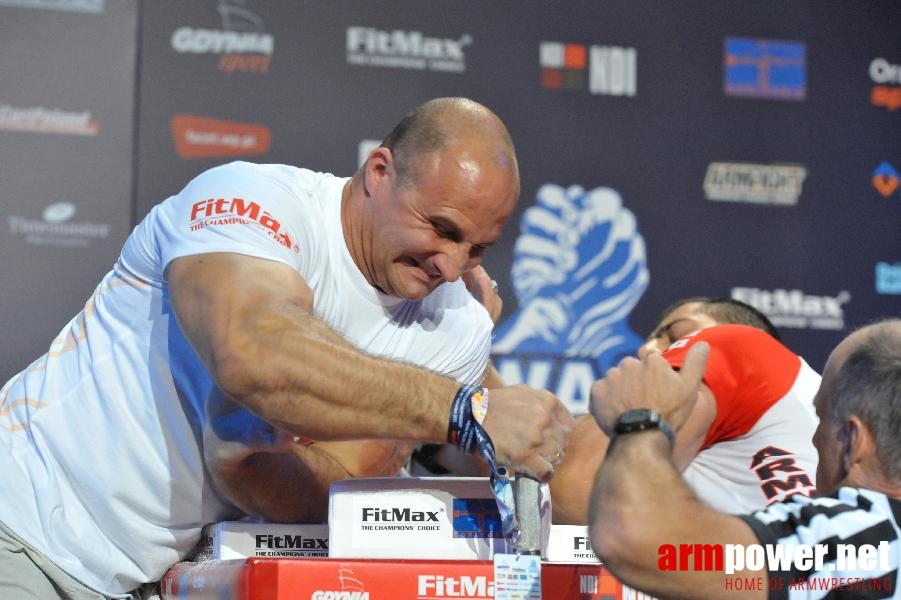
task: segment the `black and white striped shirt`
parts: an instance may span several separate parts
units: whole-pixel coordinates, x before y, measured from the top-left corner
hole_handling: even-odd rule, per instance
[[[898,572],[901,567],[901,545],[899,541],[901,514],[901,501],[871,490],[844,487],[832,496],[812,499],[798,495],[789,500],[742,518],[750,525],[762,544],[789,546],[805,545],[825,550],[821,569],[800,569],[794,564],[783,564],[781,569],[775,569],[770,564],[769,583],[771,599],[846,599],[894,598],[901,600],[901,592],[898,588]],[[870,545],[878,549],[878,559],[862,565],[852,561],[839,560],[838,551],[840,543],[855,546]],[[862,566],[876,567],[865,570]]]

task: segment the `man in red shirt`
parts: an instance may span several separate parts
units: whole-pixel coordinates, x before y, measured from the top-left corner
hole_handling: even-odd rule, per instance
[[[811,439],[818,423],[812,401],[821,379],[810,366],[778,341],[778,333],[765,316],[749,305],[732,299],[699,297],[681,300],[664,311],[662,319],[639,351],[639,357],[658,351],[674,369],[681,367],[688,349],[702,340],[711,346],[708,366],[691,414],[675,437],[674,461],[688,484],[703,501],[724,512],[737,513],[760,509],[798,492],[809,496],[814,492],[817,455]],[[609,440],[589,415],[578,418],[564,460],[551,484],[555,524],[586,524],[589,494],[596,473],[603,460]]]

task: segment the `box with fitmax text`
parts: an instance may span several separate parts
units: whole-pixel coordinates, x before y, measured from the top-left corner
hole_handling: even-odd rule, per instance
[[[368,478],[339,481],[331,484],[329,505],[330,557],[357,558],[459,559],[491,559],[495,554],[508,552],[495,499],[487,478],[463,477],[405,477],[401,478]]]
[[[202,557],[222,560],[257,557],[268,558],[323,558],[329,555],[329,532],[327,524],[286,524],[234,521],[225,521],[212,524],[203,529]]]
[[[554,525],[550,527],[547,547],[544,554],[545,560],[549,562],[589,564],[599,564],[600,560],[593,549],[589,538],[588,527],[583,525]]]

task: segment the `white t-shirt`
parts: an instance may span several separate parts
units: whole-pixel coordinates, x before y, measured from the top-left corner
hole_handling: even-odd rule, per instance
[[[211,252],[233,252],[281,262],[295,269],[313,289],[315,315],[367,353],[411,363],[471,384],[478,381],[488,361],[491,325],[489,316],[459,281],[442,285],[422,301],[406,301],[386,296],[369,286],[354,264],[345,244],[340,218],[341,194],[347,179],[287,166],[236,162],[203,172],[177,195],[154,207],[128,238],[119,259],[81,311],[62,331],[47,353],[0,389],[0,520],[78,580],[106,595],[120,596],[144,582],[156,580],[196,544],[203,524],[237,516],[237,510],[217,494],[204,464],[205,403],[216,388],[175,321],[163,272],[170,261],[181,256]],[[256,441],[272,428],[244,410],[236,419],[221,425],[217,433],[231,441]]]

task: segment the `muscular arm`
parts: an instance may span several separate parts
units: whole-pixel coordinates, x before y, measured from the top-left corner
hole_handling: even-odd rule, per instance
[[[312,314],[313,291],[294,270],[280,263],[232,253],[207,253],[174,259],[167,271],[170,297],[178,322],[221,392],[284,433],[313,440],[349,440],[372,439],[401,441],[445,442],[450,406],[459,384],[453,380],[410,365],[372,357],[354,348]],[[542,456],[554,456],[568,436],[571,417],[557,398],[545,391],[519,386],[494,390],[484,426],[494,442],[499,462],[546,480],[553,476],[553,467]],[[503,418],[507,414],[517,414],[520,419]]]
[[[757,544],[757,538],[744,520],[709,509],[689,490],[672,458],[669,442],[662,431],[622,434],[614,439],[597,476],[591,496],[589,527],[592,545],[608,568],[628,585],[659,597],[701,600],[721,598],[735,594],[743,598],[764,598],[768,590],[767,582],[761,582],[761,589],[726,592],[727,577],[765,578],[766,572],[740,571],[727,576],[723,571],[697,569],[694,562],[676,570],[661,570],[659,562],[662,545],[701,544]],[[674,371],[660,354],[652,353],[640,361],[628,357],[592,386],[592,414],[603,431],[610,434],[619,415],[628,410],[639,408],[656,409],[677,433],[693,411],[710,346],[700,342],[689,350],[680,371]]]
[[[681,544],[758,544],[758,540],[749,526],[739,518],[718,512],[705,506],[685,484],[678,470],[669,457],[669,443],[660,431],[626,435],[617,440],[601,467],[591,498],[590,534],[593,546],[607,567],[621,580],[631,586],[661,598],[681,598],[695,600],[731,598],[765,599],[768,589],[767,572],[742,570],[730,575],[718,570],[696,570],[692,561],[685,570],[662,570],[658,563],[661,545],[672,544],[678,549]],[[739,591],[727,588],[727,579],[743,578],[754,582],[763,577],[760,589]]]
[[[357,351],[312,315],[312,291],[294,271],[280,263],[234,254],[203,254],[174,260],[168,271],[171,299],[181,327],[224,394],[278,428],[284,441],[275,447],[230,445],[224,448],[214,439],[207,439],[207,462],[219,489],[242,511],[276,522],[316,522],[326,519],[330,483],[350,477],[396,475],[413,447],[396,441],[371,439],[390,433],[396,438],[423,436],[444,440],[449,404],[458,384],[405,365],[377,360]],[[395,382],[401,395],[410,386],[423,385],[423,398],[405,408],[391,397],[388,382]],[[328,441],[302,444],[291,441],[295,436]]]
[[[344,439],[390,437],[395,439],[445,441],[449,406],[458,385],[451,379],[434,375],[412,366],[376,359],[358,351],[312,315],[313,292],[294,270],[280,263],[231,253],[209,253],[175,259],[167,270],[171,300],[181,328],[207,367],[214,381],[227,395],[268,422],[289,433],[315,439]]]
[[[557,524],[586,524],[588,520],[589,497],[595,475],[602,464],[610,440],[589,414],[576,417],[573,433],[567,446],[564,461],[558,466],[554,479],[549,483],[553,500],[553,522]],[[680,471],[685,469],[699,450],[716,415],[716,403],[711,391],[703,384],[698,393],[698,398],[685,424],[677,433],[672,457],[676,466]]]

